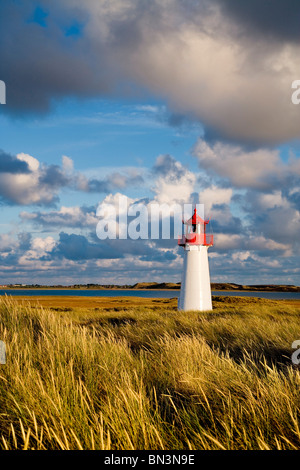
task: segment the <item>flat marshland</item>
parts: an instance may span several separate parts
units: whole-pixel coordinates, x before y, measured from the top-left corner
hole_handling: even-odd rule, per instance
[[[32,298],[0,297],[0,339],[6,344],[6,364],[0,365],[0,449],[72,450],[77,449],[166,449],[233,449],[300,449],[300,368],[291,359],[293,342],[300,339],[300,302],[275,301],[246,297],[213,297],[213,312],[177,312],[177,299],[47,297]]]

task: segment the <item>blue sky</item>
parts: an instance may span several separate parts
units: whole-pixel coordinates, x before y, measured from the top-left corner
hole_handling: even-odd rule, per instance
[[[83,3],[76,0],[59,2],[10,0],[0,5],[0,79],[6,82],[7,104],[0,107],[0,212],[0,283],[39,283],[44,284],[101,283],[132,284],[139,281],[180,281],[182,254],[175,240],[99,240],[96,235],[97,207],[104,202],[116,203],[118,195],[126,195],[132,202],[182,204],[197,201],[204,204],[214,232],[215,244],[210,250],[211,280],[215,282],[300,284],[299,254],[300,204],[300,107],[291,103],[291,83],[300,77],[299,55],[300,37],[295,21],[300,14],[299,5],[291,0],[284,3],[275,0],[271,11],[268,2],[245,1],[242,6],[230,0],[187,0],[183,3],[178,0],[145,2],[138,0],[119,1],[89,0]]]

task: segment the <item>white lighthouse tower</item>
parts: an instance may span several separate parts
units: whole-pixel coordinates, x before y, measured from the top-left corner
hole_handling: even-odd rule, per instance
[[[196,207],[193,216],[185,222],[183,222],[186,227],[184,235],[178,239],[178,245],[184,247],[184,262],[181,286],[180,295],[178,301],[178,309],[186,311],[191,310],[205,311],[206,310],[212,310],[212,304],[208,257],[208,248],[213,245],[213,235],[206,233],[206,226],[210,220],[204,220],[197,214]]]

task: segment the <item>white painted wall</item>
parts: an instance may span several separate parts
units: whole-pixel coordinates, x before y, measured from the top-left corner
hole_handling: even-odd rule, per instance
[[[208,246],[194,246],[186,244],[184,251],[184,262],[181,286],[180,295],[178,301],[178,309],[186,311],[191,310],[205,311],[206,310],[212,310],[212,305],[210,279],[208,259]]]

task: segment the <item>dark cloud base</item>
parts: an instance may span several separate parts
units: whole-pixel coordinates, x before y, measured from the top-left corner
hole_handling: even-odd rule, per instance
[[[300,6],[298,0],[198,0],[174,0],[170,2],[129,0],[124,10],[115,8],[112,1],[101,11],[104,2],[71,3],[66,0],[51,3],[41,0],[40,6],[33,0],[21,0],[17,2],[0,2],[0,47],[1,78],[7,85],[7,103],[4,113],[23,116],[50,112],[55,104],[66,97],[76,98],[109,97],[155,96],[168,103],[170,110],[169,125],[183,125],[187,117],[201,123],[207,130],[207,136],[217,136],[250,144],[280,142],[299,137],[299,119],[290,105],[290,84],[295,78],[292,66],[283,64],[282,70],[287,70],[284,77],[267,63],[274,61],[274,53],[280,53],[285,45],[297,46],[300,42]],[[219,103],[204,104],[209,93],[214,100],[214,90],[209,88],[212,72],[216,78],[225,66],[220,57],[214,59],[220,62],[214,73],[213,63],[209,60],[206,68],[191,80],[189,74],[185,75],[186,64],[180,62],[191,53],[189,47],[181,37],[183,30],[218,41],[221,47],[241,44],[240,58],[234,66],[237,71],[232,78],[237,80],[236,86],[237,92],[228,98],[232,103],[228,104],[220,95],[228,93],[225,81],[216,82],[216,91],[220,98]],[[176,66],[171,83],[162,64],[162,58],[153,54],[152,44],[157,47],[157,55],[164,44],[180,53],[173,60]],[[197,70],[197,57],[191,57],[190,70]],[[193,90],[190,85],[191,81],[200,84]],[[284,78],[287,87],[277,87]],[[268,80],[270,85],[263,88],[259,86]],[[213,6],[221,10],[220,19]],[[295,52],[291,54],[296,60],[299,54]],[[238,80],[248,74],[248,80]],[[93,182],[90,188],[97,188],[97,184]],[[208,93],[200,94],[202,87]],[[274,123],[268,129],[267,121]],[[264,126],[259,125],[260,115]],[[254,84],[252,75],[257,78]],[[245,99],[248,93],[251,100]]]
[[[300,4],[298,0],[246,0],[242,1],[232,0],[212,0],[221,6],[224,13],[230,17],[236,22],[241,25],[241,30],[244,30],[244,34],[251,36],[258,34],[265,36],[269,36],[272,40],[300,43],[300,31],[299,27],[300,21]]]

